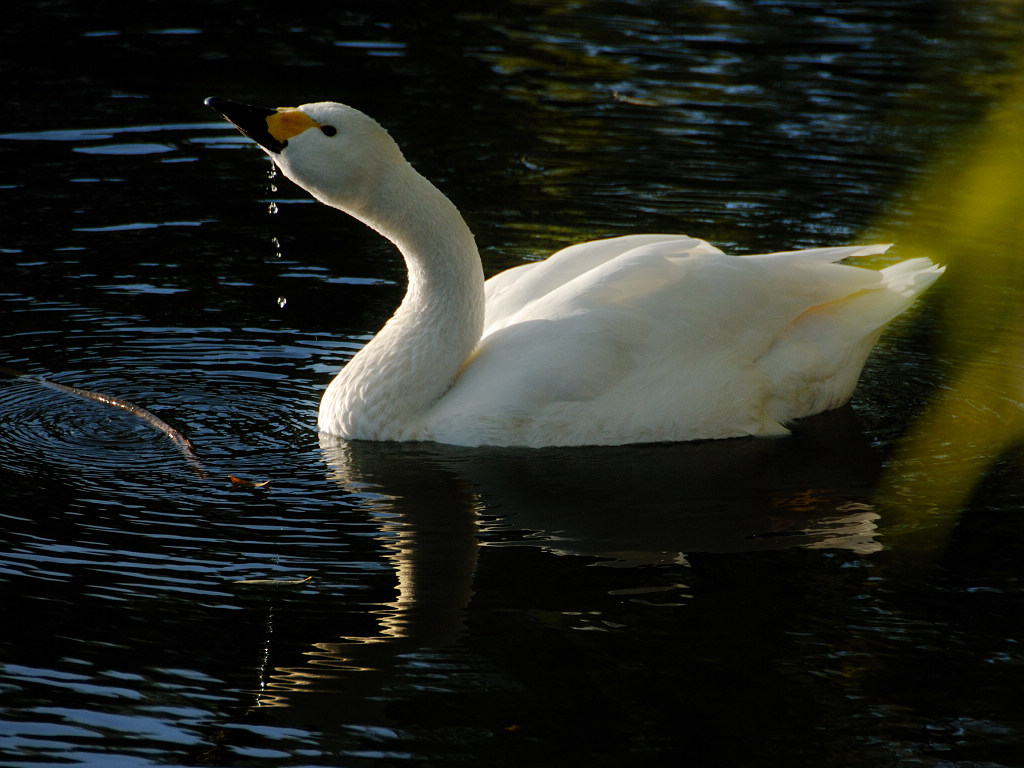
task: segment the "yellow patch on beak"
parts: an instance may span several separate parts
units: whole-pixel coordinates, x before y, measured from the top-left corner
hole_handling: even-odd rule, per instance
[[[302,111],[296,108],[278,108],[277,112],[266,118],[267,127],[270,134],[277,140],[282,143],[310,128],[319,127],[319,124]]]

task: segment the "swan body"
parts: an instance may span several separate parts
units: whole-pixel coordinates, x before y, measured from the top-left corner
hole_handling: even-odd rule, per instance
[[[337,103],[306,104],[298,108],[270,110],[213,98],[206,101],[264,148],[284,174],[324,203],[351,214],[394,242],[406,260],[410,280],[405,299],[388,323],[342,370],[324,392],[319,413],[320,431],[345,438],[507,446],[600,445],[787,434],[786,422],[843,405],[853,391],[866,358],[885,326],[938,278],[943,269],[920,257],[876,271],[835,263],[841,259],[885,252],[885,245],[835,247],[733,257],[697,238],[667,234],[634,235],[573,245],[540,262],[515,267],[485,281],[473,236],[452,202],[411,167],[387,132],[363,113]]]

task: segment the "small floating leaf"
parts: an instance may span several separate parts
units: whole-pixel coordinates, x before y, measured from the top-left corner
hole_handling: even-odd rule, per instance
[[[612,91],[612,98],[617,101],[628,104],[637,106],[656,107],[664,106],[659,100],[629,96],[618,91]]]
[[[261,488],[266,486],[271,482],[268,480],[257,482],[241,478],[231,475],[228,476],[232,484],[245,487]]]

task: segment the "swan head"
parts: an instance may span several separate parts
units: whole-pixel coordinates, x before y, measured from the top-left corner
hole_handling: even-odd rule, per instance
[[[371,198],[389,169],[406,164],[398,146],[382,126],[370,117],[351,107],[335,102],[310,103],[295,107],[269,108],[241,104],[221,97],[209,97],[205,102],[263,148],[285,175],[322,202],[358,216],[363,205]]]

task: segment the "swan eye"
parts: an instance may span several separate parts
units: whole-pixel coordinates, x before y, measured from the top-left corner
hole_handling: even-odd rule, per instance
[[[320,128],[323,134],[329,137],[336,136],[337,130],[334,126],[328,125],[321,125]]]

